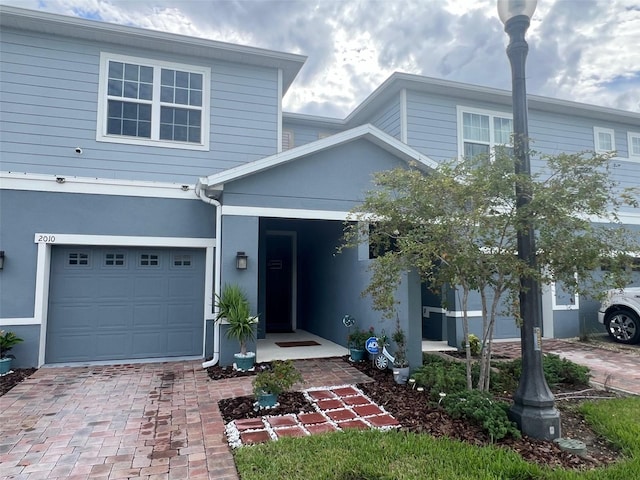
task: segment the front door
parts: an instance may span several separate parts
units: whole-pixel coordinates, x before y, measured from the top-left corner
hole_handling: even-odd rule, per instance
[[[294,297],[293,280],[293,246],[294,236],[285,232],[279,233],[267,233],[266,240],[266,333],[293,332],[293,301]]]

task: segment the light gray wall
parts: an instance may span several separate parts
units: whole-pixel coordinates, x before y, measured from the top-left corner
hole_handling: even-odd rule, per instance
[[[0,119],[2,170],[20,172],[176,182],[193,184],[199,176],[205,176],[275,153],[277,144],[278,96],[277,70],[230,63],[205,61],[188,55],[171,56],[138,49],[133,45],[125,49],[117,46],[86,42],[80,43],[69,38],[54,38],[44,34],[24,33],[3,29],[2,42],[0,95],[2,99],[2,115]],[[101,51],[199,66],[211,67],[210,151],[201,151],[95,142],[98,98],[99,60]],[[83,150],[82,155],[77,155],[74,150],[79,145]]]
[[[258,217],[246,216],[226,216],[222,217],[221,277],[223,283],[222,288],[227,284],[238,284],[247,295],[250,305],[252,314],[259,314],[258,301],[258,259],[259,221]],[[223,336],[221,341],[220,360],[220,365],[232,365],[234,354],[239,352],[239,345],[234,341],[227,341],[225,335],[226,327],[222,326],[220,332]],[[248,257],[248,268],[244,270],[236,270],[236,255],[238,251],[244,251]],[[248,346],[248,351],[255,351],[255,345],[251,342]]]
[[[215,234],[215,209],[199,200],[179,200],[155,198],[35,192],[0,189],[0,215],[3,224],[0,233],[0,245],[6,256],[4,269],[0,273],[0,318],[33,317],[37,246],[33,241],[36,232],[68,234],[146,236],[171,237],[190,237],[213,238]]]
[[[228,205],[348,211],[361,202],[365,192],[373,188],[373,173],[405,165],[405,163],[366,140],[358,140],[339,147],[300,159],[227,184],[223,194],[223,204]]]
[[[399,96],[394,98],[372,115],[369,123],[384,131],[395,138],[400,139],[401,135],[400,104]]]

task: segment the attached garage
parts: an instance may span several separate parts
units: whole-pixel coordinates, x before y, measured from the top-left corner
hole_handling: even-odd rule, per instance
[[[78,362],[153,358],[202,355],[203,341],[205,249],[195,249],[98,247],[65,245],[52,247],[49,299],[45,356],[45,363]]]

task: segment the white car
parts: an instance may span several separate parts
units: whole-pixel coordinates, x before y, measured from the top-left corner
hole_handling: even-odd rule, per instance
[[[598,314],[598,321],[604,325],[610,337],[616,342],[628,344],[634,344],[640,342],[640,287],[629,288],[614,290],[610,290],[601,304]]]

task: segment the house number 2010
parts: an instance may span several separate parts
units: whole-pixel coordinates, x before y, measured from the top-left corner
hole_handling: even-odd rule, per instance
[[[55,235],[39,235],[38,238],[38,243],[55,243]]]

